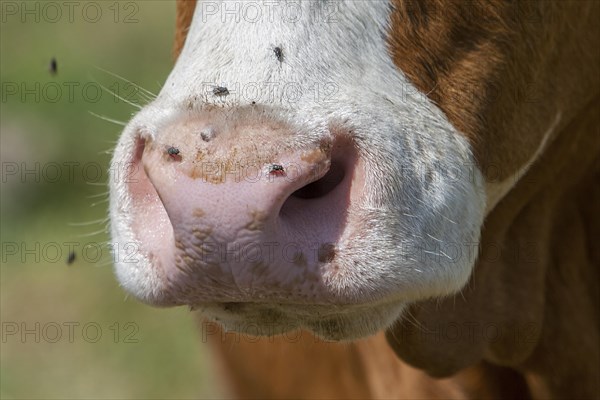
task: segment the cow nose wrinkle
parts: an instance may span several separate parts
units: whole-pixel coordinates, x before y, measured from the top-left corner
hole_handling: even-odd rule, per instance
[[[338,162],[332,162],[329,171],[321,178],[306,185],[292,193],[292,197],[303,199],[314,199],[323,197],[334,190],[343,180],[345,176],[345,171],[342,164]]]

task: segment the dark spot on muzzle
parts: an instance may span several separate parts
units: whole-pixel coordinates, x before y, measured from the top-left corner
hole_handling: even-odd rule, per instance
[[[218,86],[220,87],[215,87],[213,90],[213,94],[217,96],[227,96],[229,93],[228,89],[226,87],[222,87]]]
[[[282,48],[278,46],[273,49],[273,50],[276,57],[279,62],[282,63],[284,58]]]
[[[322,263],[328,263],[333,261],[335,257],[336,253],[335,252],[335,245],[334,245],[330,243],[325,243],[320,246],[318,250],[318,261]]]

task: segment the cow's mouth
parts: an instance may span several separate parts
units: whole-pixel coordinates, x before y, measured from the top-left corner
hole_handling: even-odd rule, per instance
[[[204,316],[219,323],[228,331],[232,331],[254,336],[272,336],[300,330],[310,330],[323,339],[331,341],[338,341],[353,340],[373,334],[382,328],[389,326],[400,317],[404,309],[404,303],[380,303],[366,304],[353,307],[345,307],[294,305],[229,302],[199,306]]]

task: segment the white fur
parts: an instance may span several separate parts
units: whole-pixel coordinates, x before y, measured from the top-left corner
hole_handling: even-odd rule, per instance
[[[258,2],[264,14],[262,19],[237,18],[222,11],[244,3],[199,2],[182,53],[156,101],[143,110],[125,129],[118,148],[130,147],[133,136],[142,128],[152,138],[160,137],[161,129],[171,120],[200,113],[208,104],[221,105],[231,120],[236,120],[235,107],[249,105],[252,100],[280,111],[280,117],[303,131],[293,139],[299,146],[329,134],[331,125],[352,137],[366,166],[365,196],[352,214],[353,220],[360,222],[360,228],[345,231],[337,253],[342,273],[325,275],[324,279],[330,289],[353,299],[354,304],[331,309],[331,313],[339,313],[335,329],[319,325],[324,310],[302,306],[302,313],[293,307],[274,306],[286,322],[293,321],[328,338],[349,339],[371,334],[392,324],[408,303],[431,297],[449,295],[461,289],[468,280],[477,255],[476,249],[485,208],[485,196],[481,175],[474,162],[469,143],[426,96],[420,94],[391,60],[386,45],[390,4],[382,1],[340,1],[328,3],[303,1],[296,4],[302,15],[294,24],[280,14],[286,2],[269,8]],[[164,286],[156,267],[142,254],[136,268],[122,262],[116,265],[118,277],[124,286],[139,297],[151,301]],[[111,213],[114,242],[136,241],[131,229],[129,197],[123,185],[113,184],[111,188]],[[257,320],[262,313],[248,305],[246,315],[237,315],[224,324],[238,330],[240,322]],[[225,98],[214,96],[211,91],[215,85],[228,87],[231,94]],[[302,88],[302,97],[291,102],[286,87]],[[243,97],[241,91],[260,87],[262,98]],[[126,150],[117,150],[114,162],[118,163],[130,156]],[[284,56],[283,63],[276,60],[272,49],[280,45]],[[214,317],[220,313],[211,306],[204,310]],[[334,95],[324,96],[325,90],[334,90]],[[321,10],[326,4],[336,9]],[[327,14],[333,19],[323,21]]]

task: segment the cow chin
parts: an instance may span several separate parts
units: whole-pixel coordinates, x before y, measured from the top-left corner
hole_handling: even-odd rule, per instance
[[[252,336],[270,336],[279,335],[300,330],[309,330],[324,340],[333,341],[347,341],[359,339],[376,333],[383,328],[389,327],[399,318],[404,308],[404,304],[386,304],[340,307],[323,306],[289,305],[275,304],[271,305],[247,303],[222,303],[199,306],[204,317],[219,324],[227,331],[240,333]]]

